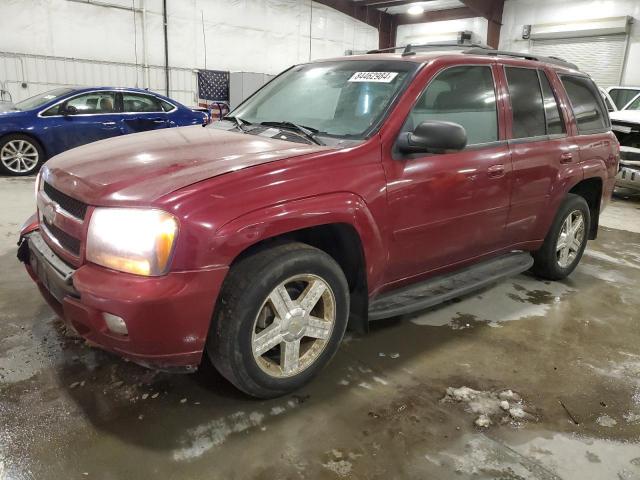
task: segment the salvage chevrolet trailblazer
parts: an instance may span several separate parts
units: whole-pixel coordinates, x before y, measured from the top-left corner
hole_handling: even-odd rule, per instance
[[[566,61],[473,47],[439,46],[381,52],[298,65],[279,75],[218,123],[141,133],[81,146],[50,159],[37,179],[37,213],[23,227],[18,255],[52,308],[90,342],[138,363],[156,368],[192,371],[208,360],[240,390],[257,397],[273,397],[292,391],[309,381],[336,353],[346,328],[365,332],[369,321],[410,313],[465,294],[510,275],[528,270],[545,279],[563,279],[576,268],[588,240],[596,237],[600,212],[612,195],[620,150],[601,97],[592,80]]]

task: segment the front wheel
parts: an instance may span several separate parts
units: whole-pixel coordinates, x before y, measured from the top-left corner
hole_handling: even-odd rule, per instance
[[[590,211],[587,203],[583,197],[573,194],[568,194],[558,210],[556,217],[541,248],[533,254],[534,260],[533,273],[542,278],[553,280],[559,280],[565,278],[575,269],[581,258],[585,249],[590,229]]]
[[[11,134],[0,139],[0,172],[14,176],[23,176],[35,173],[44,159],[44,151],[38,142],[32,138],[28,136],[20,134]]]
[[[300,388],[325,366],[336,352],[346,329],[349,307],[348,285],[340,266],[325,252],[305,244],[291,243],[264,250],[246,257],[232,267],[221,293],[207,346],[208,354],[218,371],[239,389],[252,396],[263,398],[279,396]]]

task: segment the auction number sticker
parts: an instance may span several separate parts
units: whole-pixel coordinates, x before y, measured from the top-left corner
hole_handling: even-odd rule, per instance
[[[390,83],[398,74],[398,72],[355,72],[349,80],[349,82],[365,82],[386,83]]]

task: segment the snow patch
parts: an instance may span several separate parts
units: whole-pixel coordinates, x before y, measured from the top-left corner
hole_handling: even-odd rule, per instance
[[[465,386],[457,388],[448,387],[444,396],[441,401],[444,403],[462,403],[466,404],[465,410],[476,415],[475,426],[487,428],[498,420],[502,423],[506,423],[510,421],[515,421],[532,420],[536,418],[533,415],[525,410],[521,396],[511,390],[504,390],[495,392],[475,390]]]
[[[606,414],[603,414],[596,419],[596,421],[600,426],[607,427],[613,427],[617,425],[617,421],[613,418]]]

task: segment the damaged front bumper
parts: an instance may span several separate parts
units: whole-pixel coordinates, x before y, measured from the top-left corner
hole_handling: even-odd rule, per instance
[[[202,358],[217,295],[227,272],[226,267],[183,272],[173,272],[161,277],[144,277],[118,272],[88,263],[75,269],[63,261],[47,244],[37,229],[25,229],[22,233],[17,254],[46,301],[65,323],[92,344],[144,366],[166,371],[191,372],[196,370]],[[110,329],[108,321],[110,316],[118,316],[126,325],[126,335]]]
[[[640,191],[640,148],[636,148],[627,146],[620,146],[620,154],[619,171],[616,177],[616,187],[631,189]]]

